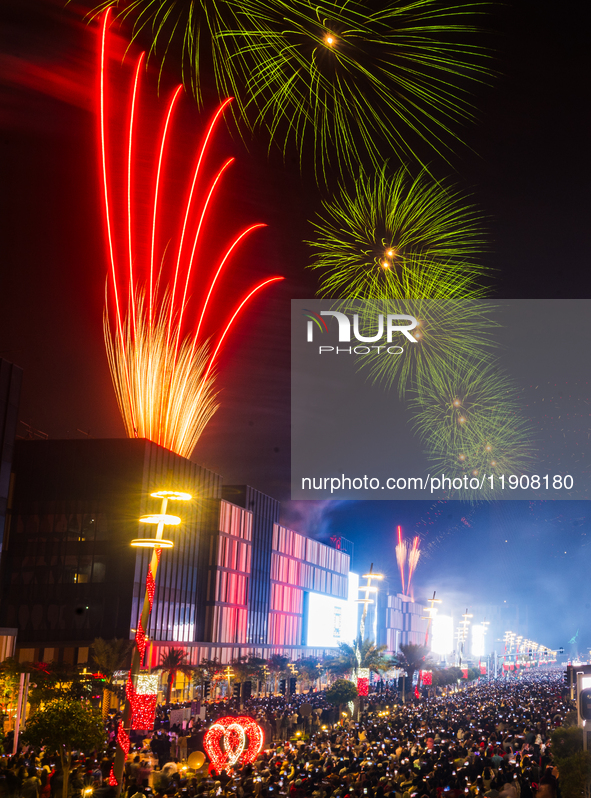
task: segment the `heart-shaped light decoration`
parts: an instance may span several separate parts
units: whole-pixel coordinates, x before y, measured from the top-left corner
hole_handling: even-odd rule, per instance
[[[229,716],[217,719],[207,732],[204,739],[204,747],[215,771],[219,773],[224,769],[228,770],[238,763],[244,764],[255,760],[262,748],[264,736],[262,728],[251,718],[246,716],[236,717]]]

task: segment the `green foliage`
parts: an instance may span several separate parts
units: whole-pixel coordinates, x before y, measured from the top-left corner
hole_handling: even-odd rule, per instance
[[[339,706],[347,703],[355,699],[358,695],[357,687],[350,681],[345,679],[337,679],[329,689],[325,693],[325,700],[336,706]]]
[[[10,708],[17,699],[20,675],[23,671],[23,666],[13,658],[8,658],[0,663],[0,710],[3,714],[7,714]]]
[[[560,727],[551,732],[551,748],[554,762],[558,768],[560,775],[560,790],[563,798],[579,798],[588,787],[591,781],[591,753],[583,751],[583,730],[577,726]]]
[[[378,673],[387,671],[391,665],[390,660],[384,656],[386,645],[376,646],[371,640],[365,640],[361,643],[360,650],[360,664],[357,657],[356,646],[345,643],[339,643],[339,651],[336,657],[327,660],[325,664],[327,669],[333,673],[344,674],[357,670],[358,667],[367,668]]]
[[[107,720],[111,706],[112,696],[118,693],[112,686],[114,673],[129,664],[130,656],[133,646],[133,641],[115,638],[111,640],[96,638],[93,642],[91,650],[92,659],[96,667],[104,678],[103,687],[102,713],[103,721]]]
[[[105,737],[104,730],[100,716],[96,713],[85,703],[71,699],[60,698],[35,711],[27,722],[26,730],[23,734],[23,738],[28,744],[36,746],[45,746],[54,753],[60,754],[77,750],[88,751],[102,748],[105,743]]]
[[[583,730],[577,726],[572,727],[559,727],[552,731],[551,736],[551,747],[554,758],[564,759],[569,757],[578,751],[582,751],[583,747]]]
[[[580,750],[564,760],[556,760],[560,775],[560,789],[562,798],[580,798],[589,787],[591,780],[591,753]]]
[[[277,654],[273,654],[267,661],[267,666],[270,671],[275,674],[281,675],[289,673],[288,665],[289,661],[288,657]]]
[[[426,669],[429,664],[427,659],[430,652],[425,646],[410,643],[400,645],[399,650],[392,659],[391,666],[405,671],[407,679],[405,684],[407,692],[411,688],[414,675],[417,670]]]
[[[235,96],[237,105],[236,119],[267,134],[285,150],[291,140],[302,151],[305,145],[313,150],[318,174],[326,176],[329,165],[353,172],[361,159],[381,167],[380,149],[400,155],[414,155],[415,147],[423,141],[439,152],[447,152],[455,141],[452,123],[473,117],[468,87],[483,80],[488,71],[479,44],[470,41],[477,29],[474,18],[483,11],[481,4],[447,5],[431,0],[390,0],[369,4],[356,0],[326,0],[321,7],[309,0],[198,0],[118,0],[118,16],[131,21],[134,37],[147,32],[152,38],[151,54],[162,60],[177,42],[182,42],[183,75],[200,101],[203,72],[213,71],[220,97]],[[111,4],[112,0],[102,0],[94,5],[96,12]],[[202,63],[211,54],[212,65]]]
[[[88,677],[82,674],[75,667],[60,663],[31,663],[26,666],[26,670],[30,673],[30,681],[29,700],[33,708],[57,699],[72,700],[90,699],[93,687]]]
[[[298,671],[298,679],[299,679],[306,684],[310,684],[316,681],[320,677],[321,670],[318,666],[320,662],[319,658],[311,656],[303,657],[295,663]]]
[[[27,722],[26,729],[22,736],[23,742],[37,747],[46,746],[49,752],[59,754],[64,774],[63,789],[63,798],[68,797],[68,781],[72,760],[72,753],[79,750],[87,752],[102,749],[106,743],[103,723],[99,715],[92,711],[86,703],[70,698],[61,698],[49,702],[42,708],[37,709]]]
[[[107,640],[100,638],[96,638],[93,642],[91,652],[92,659],[99,672],[106,678],[107,684],[111,684],[115,672],[122,669],[129,664],[130,655],[134,645],[133,641],[115,638],[111,640]]]

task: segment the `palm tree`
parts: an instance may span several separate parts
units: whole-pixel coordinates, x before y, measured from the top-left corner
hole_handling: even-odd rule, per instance
[[[186,660],[189,654],[180,647],[170,647],[167,651],[162,653],[160,664],[154,669],[168,674],[166,701],[168,704],[171,702],[172,688],[178,672],[181,672],[187,675],[192,675],[194,670]]]
[[[405,671],[408,681],[408,686],[412,685],[413,676],[416,671],[424,668],[426,664],[429,653],[429,649],[422,645],[409,643],[399,645],[399,650],[394,656],[392,662],[392,666]]]
[[[128,663],[129,655],[133,646],[133,641],[118,639],[106,640],[101,638],[97,638],[93,641],[91,654],[92,659],[98,670],[105,680],[103,684],[102,717],[106,723],[111,705],[111,697],[116,693],[113,689],[113,680],[115,672],[124,668]]]
[[[360,663],[357,656],[357,649],[355,645],[348,644],[343,642],[339,643],[339,652],[337,656],[327,661],[326,665],[327,669],[337,674],[343,674],[358,670],[358,668],[365,668],[378,673],[387,671],[391,666],[389,659],[384,654],[386,647],[385,645],[376,646],[371,640],[366,639],[359,645]]]

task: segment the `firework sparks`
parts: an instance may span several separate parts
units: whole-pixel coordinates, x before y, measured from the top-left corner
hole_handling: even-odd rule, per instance
[[[396,558],[400,573],[401,579],[402,593],[405,594],[405,566],[408,554],[408,547],[402,536],[402,530],[400,524],[397,527],[397,533]]]
[[[135,176],[138,117],[140,73],[145,54],[140,55],[133,73],[129,101],[128,125],[124,138],[127,163],[125,186],[118,185],[115,178],[121,173],[112,166],[120,155],[109,147],[107,88],[109,8],[103,15],[101,34],[99,108],[100,132],[100,154],[107,242],[110,262],[104,325],[107,354],[117,398],[127,432],[130,437],[145,437],[185,457],[190,456],[204,428],[217,408],[215,376],[219,352],[238,315],[253,296],[270,283],[284,279],[280,277],[268,278],[252,288],[241,300],[217,339],[213,341],[203,335],[203,323],[220,277],[245,239],[263,224],[250,225],[231,241],[204,291],[205,297],[199,312],[188,314],[189,294],[198,245],[205,230],[205,217],[232,159],[221,166],[205,192],[199,186],[210,141],[230,98],[220,105],[207,129],[199,150],[184,212],[174,215],[183,221],[175,237],[163,226],[162,199],[166,160],[175,110],[180,98],[180,85],[173,93],[163,120],[150,205],[147,212],[136,196]],[[195,328],[185,322],[188,315],[199,320]],[[168,249],[175,253],[171,260],[166,257]],[[121,196],[125,197],[124,214],[122,210]]]
[[[416,429],[426,445],[430,461],[436,468],[450,477],[475,476],[494,473],[521,474],[531,464],[532,456],[531,430],[522,412],[515,386],[494,361],[487,364],[479,361],[467,368],[465,363],[457,363],[445,372],[432,375],[433,379],[418,385],[416,397],[410,404]],[[486,480],[478,499],[491,497]],[[460,492],[456,495],[470,497],[470,491]]]
[[[412,578],[417,567],[421,553],[420,546],[420,540],[419,536],[415,536],[408,555],[408,583],[407,588],[410,594],[411,588]]]
[[[481,47],[466,40],[478,30],[469,18],[482,12],[479,4],[468,3],[463,9],[429,0],[389,0],[372,8],[356,0],[329,0],[321,7],[309,0],[200,0],[118,0],[118,16],[132,21],[134,38],[151,31],[152,52],[164,58],[177,41],[182,43],[184,76],[200,101],[203,74],[213,71],[220,96],[236,95],[239,112],[236,116],[250,126],[265,131],[285,149],[291,139],[301,151],[308,142],[314,151],[317,173],[326,178],[328,167],[338,166],[342,171],[353,171],[365,153],[377,168],[384,162],[379,151],[385,147],[399,156],[414,154],[421,142],[444,154],[456,141],[453,124],[473,117],[469,88],[489,73]],[[113,0],[100,0],[93,13],[103,10]],[[210,52],[213,64],[203,65]]]
[[[311,268],[321,272],[319,296],[378,302],[407,297],[443,297],[468,300],[483,296],[484,291],[477,278],[485,273],[476,258],[485,249],[481,213],[463,198],[458,189],[442,182],[436,184],[424,170],[413,180],[404,167],[390,175],[384,166],[372,175],[361,173],[352,188],[343,185],[331,199],[323,201],[323,213],[313,224],[316,238],[308,243],[314,251]]]
[[[413,334],[416,340],[403,357],[384,358],[376,348],[360,360],[360,367],[366,369],[371,379],[390,388],[395,384],[401,396],[420,379],[426,379],[425,371],[445,370],[452,350],[456,358],[484,358],[493,345],[491,307],[481,300],[487,291],[480,280],[486,273],[475,257],[485,248],[480,213],[464,200],[459,191],[452,186],[433,182],[423,170],[414,181],[403,168],[391,175],[383,168],[372,176],[361,174],[352,189],[343,186],[336,196],[325,202],[322,216],[314,224],[316,236],[310,243],[314,253],[312,268],[321,272],[319,295],[339,298],[339,310],[359,315],[360,320],[390,313],[393,301],[398,311],[412,316],[420,322]],[[366,337],[376,333],[372,330],[363,330]]]

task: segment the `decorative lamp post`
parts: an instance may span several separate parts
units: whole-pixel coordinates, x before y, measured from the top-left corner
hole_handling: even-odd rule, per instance
[[[130,542],[133,548],[151,548],[153,552],[146,579],[146,587],[142,612],[135,635],[135,645],[132,656],[131,666],[126,685],[126,699],[122,719],[119,724],[116,737],[117,746],[114,764],[108,779],[109,786],[116,786],[117,796],[121,791],[125,761],[130,748],[129,732],[134,725],[134,714],[140,722],[146,722],[141,716],[145,714],[145,695],[138,690],[138,678],[145,653],[147,639],[146,635],[155,594],[156,576],[162,549],[171,549],[175,545],[172,541],[163,539],[164,526],[178,526],[182,520],[177,516],[167,514],[168,501],[188,501],[193,497],[188,493],[176,491],[158,491],[149,495],[161,500],[160,513],[151,514],[140,517],[140,523],[157,524],[156,537],[135,539]]]
[[[429,607],[423,609],[428,615],[421,617],[421,620],[427,620],[427,626],[426,630],[424,647],[428,649],[429,645],[429,634],[434,616],[437,614],[438,610],[434,605],[439,603],[443,603],[441,599],[436,599],[436,591],[434,591],[432,599],[428,600]]]
[[[359,591],[365,594],[364,599],[357,599],[357,603],[363,604],[363,610],[360,625],[359,636],[356,647],[357,670],[356,668],[357,686],[359,695],[368,695],[370,671],[366,668],[361,668],[361,648],[365,634],[365,627],[368,605],[374,603],[374,600],[369,598],[370,593],[378,593],[378,587],[370,583],[374,580],[383,580],[385,575],[373,572],[373,563],[371,563],[369,572],[363,575],[363,578],[367,580],[367,585],[359,587]],[[377,595],[376,597],[376,620],[377,618]]]

